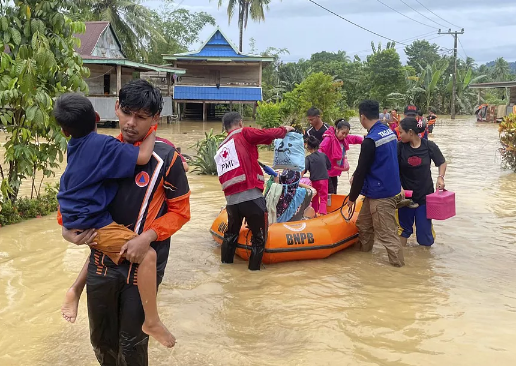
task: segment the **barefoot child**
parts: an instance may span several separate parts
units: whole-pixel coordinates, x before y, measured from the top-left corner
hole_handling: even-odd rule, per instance
[[[328,157],[323,153],[318,151],[319,145],[320,143],[318,139],[313,136],[309,136],[306,142],[307,150],[311,153],[305,159],[305,171],[301,174],[303,175],[308,171],[310,174],[310,178],[313,187],[318,193],[312,198],[312,206],[316,214],[320,214],[325,215],[327,212],[328,188],[328,172],[331,168],[331,163]]]
[[[82,230],[93,229],[97,232],[95,248],[107,256],[115,263],[119,264],[124,260],[125,244],[138,235],[124,226],[114,222],[107,208],[114,198],[118,188],[116,180],[134,176],[136,165],[146,165],[152,156],[155,140],[155,130],[138,147],[121,142],[110,136],[97,134],[96,127],[99,118],[89,100],[79,94],[69,93],[63,95],[55,102],[54,115],[64,134],[72,137],[68,144],[66,169],[61,178],[60,190],[58,197],[64,228]],[[161,322],[157,311],[156,296],[156,252],[150,247],[143,260],[139,265],[138,287],[145,314],[145,321],[142,327],[143,332],[155,338],[166,347],[173,347],[176,339]],[[74,285],[68,290],[62,310],[63,316],[69,323],[75,321],[79,299],[87,279],[87,261]]]

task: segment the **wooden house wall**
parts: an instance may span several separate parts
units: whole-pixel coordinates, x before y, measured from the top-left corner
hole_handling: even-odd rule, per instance
[[[108,27],[103,33],[99,39],[95,47],[92,52],[92,56],[107,58],[118,58],[120,59],[125,58],[116,39],[111,27]]]
[[[178,84],[183,85],[197,85],[212,86],[219,84],[222,86],[259,86],[260,78],[260,67],[259,63],[236,65],[212,65],[208,64],[202,65],[198,65],[191,63],[179,63],[175,67],[186,69],[186,74],[181,76]]]
[[[511,87],[509,91],[510,93],[509,104],[515,104],[516,106],[516,87]]]
[[[117,77],[116,66],[106,65],[87,65],[90,70],[90,77],[85,80],[88,85],[89,89],[89,96],[104,96],[104,75],[109,72],[110,76],[110,95],[116,95],[118,91],[117,90]],[[122,67],[122,85],[124,85],[133,79],[133,75],[134,69]]]

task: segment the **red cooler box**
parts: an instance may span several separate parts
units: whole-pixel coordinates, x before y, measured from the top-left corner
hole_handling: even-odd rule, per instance
[[[426,196],[426,202],[427,218],[430,219],[441,220],[445,220],[452,217],[456,215],[455,200],[455,193],[445,190],[440,190],[436,192]]]

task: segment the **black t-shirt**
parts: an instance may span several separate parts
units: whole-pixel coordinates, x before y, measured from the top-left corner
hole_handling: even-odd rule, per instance
[[[328,156],[321,152],[317,151],[305,157],[305,170],[310,172],[310,180],[312,181],[327,180],[329,177],[328,172],[331,168],[331,163]]]
[[[313,127],[311,127],[305,132],[304,137],[305,141],[308,137],[309,136],[313,136],[319,140],[321,143],[323,139],[323,134],[329,129],[329,125],[325,123],[323,123],[322,127],[318,130],[317,130]]]
[[[421,143],[420,147],[416,149],[411,147],[409,143],[398,142],[398,157],[402,187],[406,190],[413,190],[412,200],[423,206],[426,202],[426,195],[430,194],[434,192],[434,186],[431,174],[431,160],[437,167],[445,163],[445,159],[442,154],[438,146],[432,141],[421,139]]]

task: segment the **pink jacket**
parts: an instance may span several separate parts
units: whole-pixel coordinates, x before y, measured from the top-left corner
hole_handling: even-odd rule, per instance
[[[351,144],[361,144],[364,138],[362,136],[354,135],[349,135],[342,141],[338,140],[335,134],[335,127],[331,127],[323,134],[323,140],[320,146],[319,150],[327,155],[332,165],[331,169],[328,173],[330,177],[340,176],[342,172],[349,169],[344,170],[339,164],[338,162],[342,161],[350,147],[348,146]]]

